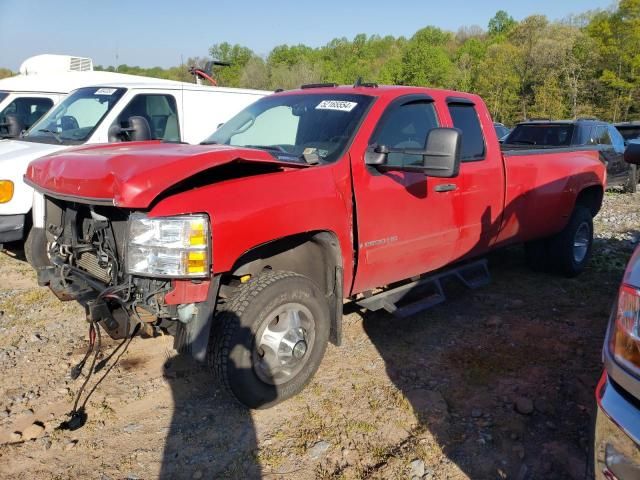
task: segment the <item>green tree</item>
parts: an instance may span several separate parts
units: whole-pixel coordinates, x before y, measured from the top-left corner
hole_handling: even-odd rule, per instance
[[[240,86],[243,70],[249,62],[255,55],[249,48],[236,44],[233,45],[227,42],[216,44],[209,48],[209,53],[214,60],[231,63],[229,67],[216,67],[216,75],[219,85],[223,86],[236,87]]]
[[[509,39],[517,47],[516,56],[515,69],[517,73],[519,81],[519,91],[521,115],[525,119],[528,115],[528,107],[531,102],[533,95],[533,88],[539,78],[540,65],[541,61],[539,54],[541,52],[540,45],[541,40],[544,39],[547,31],[548,21],[545,16],[537,15],[533,15],[526,18],[521,22],[510,32]]]
[[[495,37],[508,35],[514,27],[516,27],[518,22],[505,11],[500,9],[489,21],[488,26],[488,31],[489,35]]]
[[[405,47],[402,58],[402,69],[399,80],[401,84],[437,87],[448,87],[452,85],[454,74],[454,66],[449,56],[446,48],[449,42],[453,40],[453,35],[449,32],[445,32],[435,27],[427,27],[418,31],[409,41]]]
[[[514,45],[507,42],[492,45],[488,47],[485,58],[479,66],[479,70],[485,73],[478,77],[476,90],[484,99],[494,119],[510,125],[520,119],[518,113],[518,96],[519,80],[515,64],[518,51]]]

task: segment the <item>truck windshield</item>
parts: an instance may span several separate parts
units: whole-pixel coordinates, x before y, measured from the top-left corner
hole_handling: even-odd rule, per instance
[[[120,99],[126,90],[122,88],[98,87],[80,88],[68,96],[58,105],[32,126],[22,139],[28,141],[69,145],[83,144],[99,125],[102,120]]]
[[[264,149],[280,160],[289,161],[312,158],[318,162],[331,162],[337,160],[346,148],[372,100],[368,95],[318,93],[311,94],[277,95],[263,98],[251,105],[231,119],[206,140],[202,144],[223,144],[243,147]]]
[[[574,127],[572,124],[522,124],[515,127],[515,128],[504,141],[504,144],[521,145],[530,145],[554,147],[565,146],[571,145]]]

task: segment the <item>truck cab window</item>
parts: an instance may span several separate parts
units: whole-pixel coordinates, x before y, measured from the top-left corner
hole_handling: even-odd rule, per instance
[[[26,129],[30,128],[37,120],[50,110],[53,105],[53,101],[49,98],[35,97],[21,97],[15,99],[4,108],[0,113],[0,123],[4,123],[6,115],[11,114],[16,115]]]
[[[391,105],[383,115],[369,143],[371,145],[382,145],[391,148],[425,150],[427,136],[429,131],[439,126],[433,102],[429,100],[421,100]],[[395,166],[421,165],[423,160],[421,155],[393,152],[388,155],[387,164]]]
[[[623,153],[625,149],[625,142],[624,138],[620,132],[613,126],[609,125],[607,127],[609,135],[615,151],[619,153]]]
[[[597,144],[602,145],[610,145],[612,144],[607,127],[608,126],[598,126],[597,129],[596,134],[596,138]]]
[[[180,141],[180,134],[177,110],[175,98],[171,95],[165,94],[140,94],[135,96],[123,110],[114,123],[123,128],[129,127],[129,118],[133,116],[137,116],[145,118],[149,125],[152,135],[152,139],[170,141]]]
[[[485,156],[485,145],[483,133],[480,124],[474,105],[468,104],[454,104],[449,104],[449,110],[454,126],[462,131],[462,148],[461,161],[474,161],[483,160]]]

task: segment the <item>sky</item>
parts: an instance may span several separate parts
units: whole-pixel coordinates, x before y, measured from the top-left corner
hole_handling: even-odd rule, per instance
[[[570,14],[582,13],[590,9],[607,8],[615,4],[615,0],[530,0],[526,2],[502,0],[421,0],[366,1],[324,0],[318,2],[249,0],[231,2],[208,0],[0,0],[0,66],[17,71],[22,60],[30,56],[43,53],[55,53],[91,57],[98,65],[116,65],[116,56],[119,64],[137,65],[143,67],[180,65],[182,58],[207,55],[211,45],[225,41],[245,45],[260,55],[266,55],[274,46],[282,44],[302,44],[320,46],[337,37],[353,38],[358,33],[403,36],[409,37],[423,26],[432,25],[455,32],[461,26],[479,25],[486,29],[488,21],[499,10],[504,10],[518,20],[535,13],[545,14],[551,19],[561,19]]]

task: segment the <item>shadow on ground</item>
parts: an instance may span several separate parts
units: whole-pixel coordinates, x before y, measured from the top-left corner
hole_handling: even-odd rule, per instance
[[[172,360],[165,369],[165,376],[168,380],[172,391],[174,404],[173,413],[165,444],[160,475],[160,479],[203,479],[226,478],[248,479],[261,478],[261,467],[255,455],[257,447],[256,435],[250,411],[243,407],[219,389],[213,380],[210,372],[187,356],[179,356]]]
[[[610,309],[626,263],[633,249],[633,240],[599,239],[595,243],[591,267],[576,279],[533,273],[525,267],[521,249],[510,248],[491,255],[490,260],[493,283],[474,292],[465,291],[456,284],[447,285],[450,301],[427,312],[400,321],[385,313],[363,312],[364,328],[385,363],[387,374],[408,400],[420,422],[416,437],[428,432],[435,437],[444,454],[470,478],[565,479],[590,479],[591,448],[590,433],[594,412],[593,392],[601,369],[600,353]],[[638,239],[638,232],[633,231],[623,236]]]

